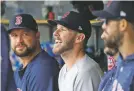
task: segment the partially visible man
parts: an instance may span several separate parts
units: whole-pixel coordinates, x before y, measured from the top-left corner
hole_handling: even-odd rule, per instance
[[[3,24],[0,24],[1,30],[1,91],[15,91],[16,89],[15,81],[14,80],[12,67],[11,62],[9,59],[10,44],[9,37],[7,32]],[[0,1],[1,5],[1,15],[2,17],[5,12],[5,8],[6,6],[4,1]]]
[[[98,88],[102,74],[101,70],[98,64],[85,53],[85,47],[90,36],[91,32],[91,26],[90,22],[82,17],[79,13],[72,11],[71,11],[64,14],[61,20],[54,20],[56,21],[49,20],[48,23],[50,23],[52,25],[57,25],[57,29],[56,30],[53,34],[55,41],[54,47],[53,48],[53,52],[56,54],[60,54],[63,59],[65,63],[60,72],[58,81],[59,85],[59,90],[62,91],[97,91],[98,89]]]
[[[58,91],[58,76],[59,70],[58,65],[55,59],[51,57],[43,50],[41,48],[39,38],[40,40],[40,33],[39,33],[37,24],[34,18],[29,14],[19,14],[17,15],[16,15],[11,19],[9,24],[9,28],[8,32],[10,37],[12,50],[14,51],[14,52],[19,58],[23,65],[23,66],[18,69],[15,73],[15,80],[17,87],[17,91]]]
[[[107,5],[105,9],[101,11],[94,11],[93,14],[99,17],[104,18],[104,22],[102,26],[103,32],[102,36],[101,37],[104,41],[105,45],[106,45],[110,48],[116,48],[120,51],[119,56],[117,60],[117,67],[114,69],[111,70],[115,73],[108,79],[107,78],[107,83],[103,86],[104,87],[98,90],[101,91],[134,91],[134,47],[134,11],[133,13],[134,7],[134,1],[110,1]]]

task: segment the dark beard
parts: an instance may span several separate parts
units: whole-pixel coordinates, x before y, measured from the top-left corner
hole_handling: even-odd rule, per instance
[[[118,33],[117,35],[113,37],[114,38],[105,42],[105,46],[109,48],[114,49],[118,51],[119,46],[123,45],[122,44],[121,40],[123,39],[123,34]]]
[[[55,52],[53,48],[54,55],[55,54],[60,54],[58,55],[62,54],[67,51],[73,48],[73,44],[75,40],[73,39],[69,41],[64,42],[66,43],[61,49],[56,52]]]
[[[118,50],[119,49],[115,48],[114,49],[110,51],[106,51],[106,54],[110,56],[114,56],[118,51]]]
[[[105,43],[105,47],[106,46],[109,48],[114,49],[114,48],[118,49],[118,45],[119,46],[117,42],[113,41],[108,41]]]
[[[27,49],[24,53],[20,54],[15,51],[14,52],[17,56],[22,57],[23,57],[27,56],[35,51],[35,49],[31,48],[27,48]]]
[[[20,57],[24,57],[29,55],[33,53],[34,52],[36,48],[34,46],[30,47],[26,46],[28,45],[23,44],[21,45],[25,45],[26,49],[24,53],[19,53],[15,50],[13,50],[16,55]]]

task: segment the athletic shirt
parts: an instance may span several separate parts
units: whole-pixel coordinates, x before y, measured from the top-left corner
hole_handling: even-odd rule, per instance
[[[59,84],[59,90],[62,91],[97,91],[98,89],[98,88],[102,74],[102,72],[98,64],[92,59],[87,55],[85,55],[82,59],[78,60],[76,64],[75,63],[71,69],[67,71],[67,67],[66,64],[64,65],[60,71],[58,82]]]
[[[98,91],[134,91],[134,54],[127,56],[127,57],[124,61],[123,59],[121,55],[122,54],[120,54],[117,60],[117,64],[116,64],[117,66],[115,67],[110,71],[106,73],[102,80],[100,84],[99,89]]]
[[[51,57],[43,50],[26,66],[23,70],[22,67],[15,72],[14,77],[15,75],[15,80],[17,87],[17,91],[58,91],[58,75],[59,69],[57,63],[57,61]]]

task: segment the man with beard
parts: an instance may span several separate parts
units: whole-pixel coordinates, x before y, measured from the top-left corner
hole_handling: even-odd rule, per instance
[[[85,49],[84,49],[90,36],[91,32],[91,26],[90,22],[82,17],[79,13],[72,11],[71,11],[64,14],[61,20],[49,20],[48,23],[52,25],[57,25],[57,28],[53,34],[55,41],[54,47],[53,48],[53,52],[56,54],[60,54],[63,59],[65,63],[60,72],[58,82],[60,91],[97,91],[100,82],[101,76],[101,70],[98,64],[85,53]]]
[[[107,75],[109,78],[103,87],[104,88],[99,89],[99,91],[134,91],[134,47],[134,11],[133,13],[134,7],[134,1],[110,1],[104,9],[105,10],[99,11],[94,11],[93,14],[104,19],[105,20],[102,26],[103,31],[104,31],[101,37],[104,41],[105,45],[110,48],[117,48],[119,51],[120,52],[117,60],[117,67],[114,69],[111,70],[115,73],[111,76],[112,75]]]
[[[16,15],[10,20],[8,33],[9,33],[11,44],[12,49],[19,58],[23,65],[23,66],[18,69],[15,73],[15,80],[17,87],[17,91],[58,91],[58,83],[57,79],[59,70],[58,67],[56,60],[55,60],[51,57],[43,50],[41,48],[39,40],[40,38],[40,34],[38,30],[38,27],[36,22],[32,16],[28,14],[19,14],[17,15]]]

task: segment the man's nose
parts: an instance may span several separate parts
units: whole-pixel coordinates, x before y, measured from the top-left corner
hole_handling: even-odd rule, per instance
[[[19,43],[23,42],[23,37],[22,36],[18,36],[17,41]]]
[[[106,25],[105,21],[102,25],[102,28],[103,30],[106,29]]]
[[[54,31],[53,36],[56,37],[54,36],[59,36],[59,30],[58,29]]]

